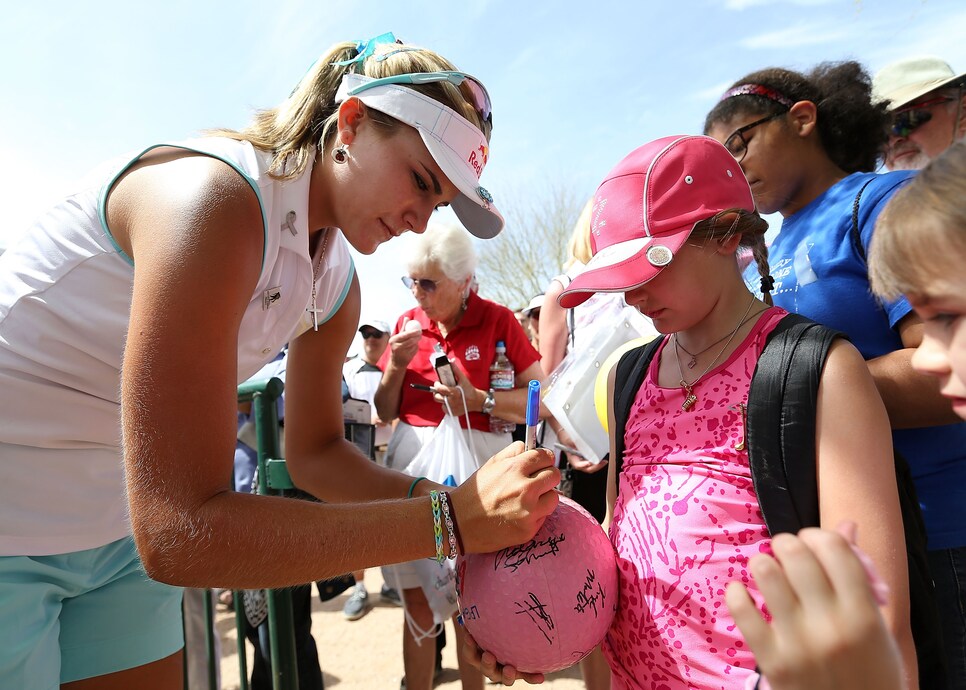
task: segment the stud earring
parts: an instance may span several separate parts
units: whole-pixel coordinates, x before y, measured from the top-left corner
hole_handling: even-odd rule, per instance
[[[345,164],[350,158],[346,144],[341,144],[331,151],[331,156],[335,163],[340,164]]]

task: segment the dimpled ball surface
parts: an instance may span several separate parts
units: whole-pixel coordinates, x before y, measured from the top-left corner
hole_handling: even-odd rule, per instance
[[[618,573],[615,552],[606,534],[594,518],[575,502],[561,496],[558,507],[529,542],[493,553],[465,555],[457,561],[457,586],[463,623],[481,649],[492,652],[500,664],[513,666],[526,673],[548,673],[572,666],[588,654],[602,641],[614,617],[618,602]]]

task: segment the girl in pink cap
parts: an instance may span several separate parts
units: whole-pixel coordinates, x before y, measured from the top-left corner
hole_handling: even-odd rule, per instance
[[[707,136],[665,137],[633,151],[609,174],[596,193],[592,218],[593,260],[560,298],[561,306],[572,307],[596,292],[620,292],[665,335],[638,379],[618,377],[616,366],[609,379],[611,458],[609,485],[610,535],[618,554],[621,575],[620,608],[604,645],[616,688],[742,688],[754,678],[756,661],[723,601],[726,584],[735,580],[745,584],[753,601],[762,608],[762,593],[747,563],[753,555],[770,552],[770,535],[758,499],[769,478],[752,475],[749,458],[746,416],[751,381],[765,344],[788,313],[770,304],[771,279],[763,236],[768,224],[756,213],[754,199],[738,164],[725,147]],[[910,686],[915,687],[916,661],[908,624],[907,573],[887,414],[866,366],[855,348],[836,333],[822,330],[829,344],[818,391],[814,457],[817,486],[816,526],[834,526],[847,519],[857,523],[860,543],[890,590],[883,614],[901,649]],[[764,301],[752,294],[743,282],[735,256],[739,246],[752,249],[761,277]],[[616,402],[630,385],[629,409],[622,413]]]

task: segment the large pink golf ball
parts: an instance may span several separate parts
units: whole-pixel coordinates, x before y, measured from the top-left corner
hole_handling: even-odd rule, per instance
[[[495,655],[500,664],[513,666],[526,673],[547,673],[569,667],[588,655],[603,639],[614,617],[618,602],[618,573],[615,552],[605,532],[593,517],[572,500],[561,497],[559,504],[530,542],[492,553],[466,555],[457,560],[457,591],[464,625],[482,649]]]

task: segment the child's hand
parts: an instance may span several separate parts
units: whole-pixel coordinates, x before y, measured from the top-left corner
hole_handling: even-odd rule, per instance
[[[762,554],[750,559],[749,566],[773,620],[766,622],[743,585],[737,582],[730,583],[726,593],[727,605],[751,650],[764,677],[760,687],[776,690],[826,690],[867,687],[885,690],[899,690],[904,684],[899,652],[878,608],[874,592],[878,579],[854,546],[854,524],[839,526],[839,533],[816,528],[803,529],[798,535],[780,534],[771,541],[775,558]]]
[[[511,685],[519,679],[531,684],[542,684],[545,679],[543,674],[529,674],[520,672],[512,666],[502,666],[498,664],[494,655],[480,649],[472,636],[466,631],[462,651],[463,657],[472,665],[478,668],[492,681],[507,685]]]

